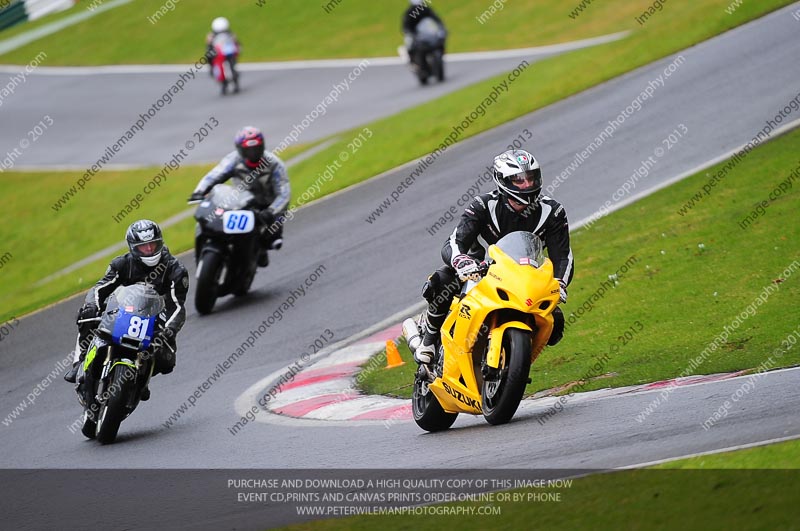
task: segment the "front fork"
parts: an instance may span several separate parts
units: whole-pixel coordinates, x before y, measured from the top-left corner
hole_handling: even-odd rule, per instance
[[[134,408],[140,392],[148,384],[153,372],[154,364],[153,355],[148,351],[138,353],[135,361],[132,365],[125,361],[115,360],[114,353],[115,345],[101,345],[93,344],[89,351],[84,369],[84,378],[76,387],[79,401],[84,408],[88,408],[92,404],[97,404],[101,408],[107,398],[106,394],[109,383],[108,378],[112,369],[117,363],[129,366],[137,372],[134,381],[140,384],[136,386],[137,392],[129,398],[129,407]],[[94,373],[93,362],[98,350],[105,346],[105,356],[99,378],[95,378]]]

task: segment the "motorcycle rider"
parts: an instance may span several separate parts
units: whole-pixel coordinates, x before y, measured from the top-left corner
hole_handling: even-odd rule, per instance
[[[258,265],[265,268],[268,264],[267,249],[279,250],[283,245],[283,215],[287,210],[290,199],[290,188],[287,171],[284,162],[271,152],[265,150],[265,142],[263,134],[258,128],[247,126],[238,132],[235,138],[235,150],[224,157],[197,185],[189,200],[194,201],[200,200],[217,184],[223,183],[232,177],[237,177],[243,181],[249,190],[256,198],[256,216],[261,225],[261,248],[258,259]]]
[[[188,272],[163,243],[162,231],[158,224],[150,220],[142,219],[131,224],[125,233],[129,252],[112,260],[105,274],[86,295],[84,304],[79,311],[77,321],[79,333],[75,349],[73,367],[63,378],[70,383],[75,383],[77,374],[91,343],[97,323],[95,319],[101,316],[109,296],[119,286],[126,286],[141,282],[152,285],[158,293],[164,297],[166,317],[163,328],[159,330],[151,343],[155,360],[153,374],[168,374],[174,369],[176,358],[176,338],[185,321],[186,312],[184,304],[189,286]],[[149,399],[149,389],[144,388],[141,400]]]
[[[422,64],[422,57],[417,57],[421,52],[415,45],[416,27],[424,18],[433,18],[444,30],[445,26],[441,19],[429,5],[429,0],[409,0],[409,6],[403,15],[402,28],[403,29],[405,46],[412,64]],[[444,43],[441,48],[442,55],[444,53]]]
[[[439,338],[439,331],[454,296],[461,291],[463,278],[479,271],[479,262],[486,258],[489,245],[494,244],[506,234],[517,231],[531,231],[543,240],[554,267],[554,274],[560,285],[560,303],[567,301],[567,287],[573,276],[574,271],[567,216],[564,207],[554,199],[541,194],[542,182],[540,165],[533,155],[523,150],[509,150],[495,157],[493,162],[495,190],[475,197],[466,208],[458,225],[445,243],[441,253],[445,264],[431,275],[423,287],[423,296],[429,303],[427,311],[420,323],[424,333],[422,342],[413,355],[418,364],[428,364],[432,361]],[[548,344],[554,345],[563,337],[564,317],[559,307],[553,311],[554,325]]]
[[[231,67],[233,71],[234,92],[239,92],[238,73],[236,69],[236,62],[240,45],[237,37],[230,29],[230,24],[228,19],[224,17],[217,17],[212,21],[211,28],[211,32],[206,35],[206,56],[208,60],[210,76],[215,77],[213,60],[217,53],[217,47],[225,48],[226,45],[237,50],[237,54],[231,58]]]

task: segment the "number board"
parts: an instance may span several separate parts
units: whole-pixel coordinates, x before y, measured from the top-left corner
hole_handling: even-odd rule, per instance
[[[115,343],[119,344],[122,338],[126,336],[142,341],[142,347],[147,348],[152,340],[155,323],[155,317],[144,317],[121,310],[115,322],[112,335]]]
[[[253,211],[240,210],[235,211],[226,211],[223,215],[223,232],[230,234],[240,234],[252,232],[255,226],[255,217]]]

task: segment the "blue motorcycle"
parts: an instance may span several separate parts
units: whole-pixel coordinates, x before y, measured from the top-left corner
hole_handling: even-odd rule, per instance
[[[101,316],[91,345],[84,360],[83,373],[77,387],[79,401],[84,408],[84,419],[82,432],[87,438],[95,439],[104,444],[112,443],[116,438],[121,422],[134,411],[141,399],[142,392],[148,383],[154,369],[154,337],[163,325],[164,300],[150,284],[138,283],[131,285],[118,287],[111,295]]]

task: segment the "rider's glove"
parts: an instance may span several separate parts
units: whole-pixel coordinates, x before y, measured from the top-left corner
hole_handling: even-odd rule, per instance
[[[465,254],[461,254],[452,258],[451,262],[453,267],[454,267],[459,278],[464,281],[471,275],[479,272],[479,267],[477,262],[469,256]]]
[[[203,200],[205,195],[204,193],[199,191],[194,191],[191,195],[189,199],[189,202],[199,201]]]
[[[561,279],[557,279],[559,283],[560,289],[560,303],[562,304],[566,303],[567,299],[567,287],[566,283],[562,280]]]
[[[413,36],[409,33],[405,33],[407,34],[404,34],[404,45],[407,50],[412,48],[414,39],[413,40]]]
[[[79,311],[77,319],[79,321],[87,319],[92,319],[97,317],[101,314],[97,305],[93,303],[86,303]]]
[[[275,222],[275,217],[273,213],[268,209],[259,210],[257,214],[258,218],[263,225],[267,227],[271,226]]]

